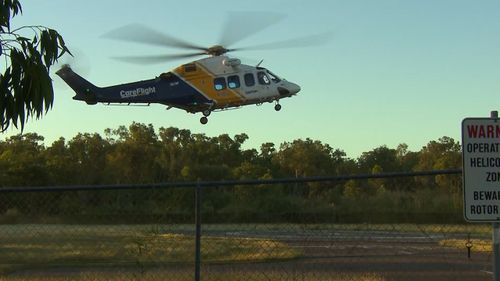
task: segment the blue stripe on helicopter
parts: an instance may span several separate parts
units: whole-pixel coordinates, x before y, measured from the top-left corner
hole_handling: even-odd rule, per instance
[[[124,102],[135,102],[150,103],[157,102],[171,105],[188,106],[210,103],[211,101],[196,89],[174,74],[169,72],[155,79],[141,81],[132,83],[113,86],[109,87],[101,88],[96,91],[98,102]]]

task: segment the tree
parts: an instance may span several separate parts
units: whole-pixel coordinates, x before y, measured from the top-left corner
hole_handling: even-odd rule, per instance
[[[50,179],[51,184],[61,185],[65,185],[74,184],[75,174],[81,174],[80,170],[76,170],[76,168],[70,156],[69,150],[66,141],[62,136],[59,139],[53,142],[51,146],[45,149],[46,166],[48,175]]]
[[[111,177],[115,178],[120,183],[150,183],[158,180],[159,170],[159,165],[157,159],[157,155],[159,155],[159,145],[158,138],[152,125],[147,125],[134,122],[129,127],[128,133],[118,131],[124,138],[114,144],[112,148],[107,155],[107,164],[110,171]]]
[[[342,157],[343,154],[333,150],[330,146],[319,141],[314,141],[306,137],[306,140],[299,139],[292,142],[286,142],[280,145],[280,150],[275,156],[273,160],[280,168],[281,174],[277,177],[306,177],[328,175],[333,174],[341,160],[333,157]],[[321,196],[324,191],[330,186],[324,183],[310,183],[306,185],[310,188],[304,188],[304,185],[294,185],[294,187],[289,187],[287,192],[295,195],[299,195],[305,197],[314,197]]]
[[[106,156],[109,152],[108,151],[109,143],[96,133],[92,134],[86,133],[79,133],[68,142],[67,151],[69,160],[67,163],[68,168],[73,171],[72,182],[75,184],[100,184],[108,182],[104,173],[106,165]]]
[[[180,130],[174,127],[164,128],[163,127],[159,129],[160,145],[161,146],[160,153],[158,156],[158,160],[164,171],[167,174],[161,177],[163,181],[169,180],[172,181],[178,180],[181,174],[181,170],[184,168],[184,164],[182,160],[182,147],[185,142],[185,140],[190,138],[191,132],[188,130]]]
[[[0,0],[0,59],[5,62],[5,69],[0,76],[0,124],[2,133],[12,124],[16,127],[24,128],[26,118],[34,117],[38,119],[52,107],[53,101],[53,92],[52,81],[49,75],[50,67],[64,54],[69,52],[62,37],[56,30],[41,26],[24,26],[11,30],[10,19],[23,12],[19,0]],[[30,40],[27,36],[32,36]]]
[[[43,155],[44,147],[42,143],[44,139],[43,137],[35,133],[26,133],[28,134],[11,136],[0,148],[0,186],[41,186],[47,184],[47,176],[45,166],[46,162]]]
[[[401,171],[412,171],[417,164],[419,160],[419,153],[417,152],[408,151],[408,145],[403,143],[398,145],[396,149],[396,154],[399,165]],[[406,177],[404,178],[398,178],[397,181],[399,189],[404,190],[415,190],[416,186],[415,177]]]
[[[397,158],[397,152],[395,149],[391,149],[384,145],[367,152],[363,152],[361,156],[359,157],[358,162],[360,168],[363,173],[371,173],[375,165],[378,165],[383,171],[390,172],[398,171],[399,170]]]
[[[369,182],[373,189],[377,191],[381,190],[385,190],[385,187],[386,183],[385,179],[377,178],[379,179],[370,179]],[[381,166],[377,164],[375,164],[372,169],[370,173],[374,175],[383,173],[383,170]]]
[[[445,169],[460,168],[461,164],[461,150],[460,143],[449,137],[444,136],[435,141],[431,141],[425,146],[424,146],[420,152],[419,163],[418,161],[417,168],[420,170]]]
[[[430,141],[427,145],[423,147],[419,154],[418,162],[415,167],[416,170],[435,170],[459,168],[461,167],[461,148],[460,143],[449,137],[444,136],[435,141]],[[444,189],[448,189],[457,192],[460,190],[460,177],[449,175],[438,175],[433,178],[429,177],[419,177],[418,181],[421,185],[429,187],[439,186]]]
[[[276,159],[285,175],[289,177],[292,176],[301,177],[325,175],[330,174],[334,169],[333,149],[328,144],[324,144],[319,141],[314,141],[308,138],[305,140],[299,139],[290,143],[288,142],[283,143],[280,147],[280,151],[276,154]]]
[[[389,148],[384,145],[374,149],[371,151],[362,153],[358,160],[358,164],[362,173],[376,174],[383,172],[391,172],[400,171],[399,164],[397,158],[397,150]],[[400,187],[398,184],[398,179],[380,179],[376,180],[371,180],[370,183],[375,186],[379,187],[383,185],[385,189],[386,188],[391,189],[396,189]]]

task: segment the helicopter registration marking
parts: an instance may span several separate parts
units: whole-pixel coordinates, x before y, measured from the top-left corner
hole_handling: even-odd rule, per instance
[[[147,88],[139,88],[132,90],[125,91],[125,90],[120,91],[120,94],[121,98],[129,98],[133,97],[146,96],[151,94],[152,93],[156,93],[156,87],[149,87]]]

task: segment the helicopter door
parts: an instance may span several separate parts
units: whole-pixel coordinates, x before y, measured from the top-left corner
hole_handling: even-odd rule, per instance
[[[259,86],[258,88],[260,96],[262,97],[266,97],[270,95],[271,91],[270,92],[270,87],[271,81],[267,74],[263,71],[258,71],[257,74],[257,78]]]
[[[243,76],[244,86],[245,84],[244,92],[247,98],[247,99],[252,100],[258,97],[258,90],[256,87],[256,81],[254,73],[245,73]]]
[[[268,76],[267,76],[265,72],[261,71],[257,72],[257,74],[258,79],[259,83],[259,84],[264,85],[268,85],[270,84],[270,80]]]
[[[267,74],[263,71],[259,71],[255,73],[244,73],[243,79],[245,86],[245,93],[246,97],[250,100],[258,100],[267,98],[271,93],[270,87],[271,85],[271,81]]]

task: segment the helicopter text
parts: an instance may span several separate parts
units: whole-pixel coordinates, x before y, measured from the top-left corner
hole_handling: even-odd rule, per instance
[[[146,88],[139,88],[132,90],[124,91],[126,90],[121,90],[120,93],[121,98],[126,98],[142,96],[146,96],[156,92],[156,88],[154,87],[150,87]]]

